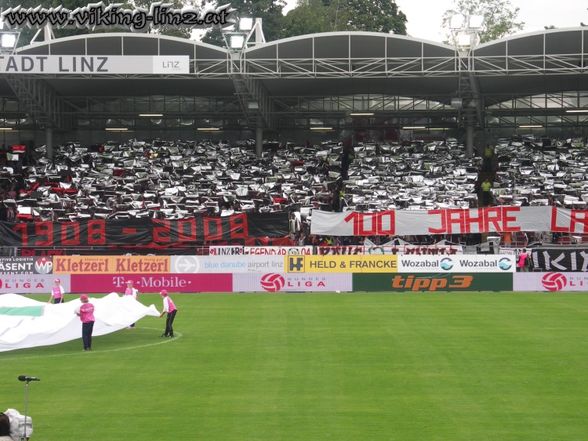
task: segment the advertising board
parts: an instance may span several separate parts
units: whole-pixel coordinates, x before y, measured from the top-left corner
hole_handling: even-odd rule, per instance
[[[0,260],[0,274],[51,274],[53,270],[53,262],[51,257],[2,257]]]
[[[348,292],[352,291],[352,274],[332,274],[320,273],[316,274],[308,273],[303,274],[293,273],[268,273],[264,274],[235,274],[233,277],[233,292],[339,292]]]
[[[516,267],[514,255],[466,255],[444,256],[409,256],[398,256],[398,272],[415,273],[421,272],[426,273],[437,272],[458,273],[509,272],[515,272]]]
[[[513,287],[514,291],[537,291],[560,292],[566,292],[581,291],[588,292],[588,273],[572,272],[523,272],[519,273],[515,273],[514,278]]]
[[[392,255],[326,255],[322,256],[285,256],[285,268],[287,273],[364,273],[384,273],[395,272],[397,268],[397,257]]]
[[[19,294],[46,293],[48,298],[56,276],[40,274],[2,274],[0,277],[0,293],[14,293]],[[66,293],[71,292],[70,280],[70,276],[64,275],[59,277],[61,283],[64,288]]]
[[[284,266],[284,256],[252,256],[236,255],[232,256],[222,255],[220,256],[171,256],[171,273],[178,273],[254,273],[283,272]]]
[[[232,292],[232,276],[228,274],[170,274],[130,275],[126,276],[103,274],[97,275],[75,274],[71,276],[71,292],[78,293],[95,293],[124,292],[127,281],[132,280],[139,292],[158,292],[163,289],[173,292],[193,293],[202,292]]]
[[[169,272],[170,259],[169,256],[53,256],[53,272],[56,274],[142,274],[165,273]]]
[[[399,292],[404,291],[420,292],[473,291],[512,291],[513,285],[513,273],[406,273],[395,273],[391,274],[353,274],[353,291]]]

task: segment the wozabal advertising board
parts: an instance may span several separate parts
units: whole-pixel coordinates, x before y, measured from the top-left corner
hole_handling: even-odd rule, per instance
[[[4,257],[0,259],[0,274],[51,274],[53,270],[53,262],[51,257]]]
[[[407,291],[418,292],[476,291],[512,291],[513,285],[513,273],[395,273],[391,274],[353,274],[353,291],[384,292],[403,292]]]
[[[170,268],[170,260],[169,256],[53,256],[53,270],[54,274],[141,274],[168,273]]]
[[[453,256],[398,256],[398,272],[403,273],[416,273],[420,272],[424,273],[437,272],[458,273],[463,272],[482,273],[494,272],[498,273],[505,272],[515,272],[516,268],[514,255],[457,255]]]
[[[38,274],[4,274],[0,276],[0,293],[12,293],[19,294],[46,293],[48,296],[54,283],[55,276]],[[61,283],[64,288],[66,293],[71,292],[70,280],[70,276],[64,275],[59,277]]]
[[[264,274],[235,274],[233,277],[233,288],[234,292],[348,292],[352,291],[352,274],[347,274],[307,273],[303,274],[293,273],[268,273]]]
[[[588,273],[572,272],[521,272],[514,275],[513,289],[515,292],[524,291],[570,292],[588,292]]]
[[[233,284],[231,274],[172,274],[130,275],[124,276],[108,274],[93,275],[75,274],[71,276],[71,293],[95,293],[124,292],[127,281],[132,280],[135,288],[142,292],[159,292],[163,289],[173,292],[191,293],[206,292],[231,292]]]
[[[315,256],[285,256],[285,263],[286,272],[291,273],[383,273],[395,272],[397,269],[397,257],[392,255],[331,255]]]
[[[171,273],[256,273],[283,272],[284,268],[284,256],[253,256],[236,255],[232,256],[171,256]]]

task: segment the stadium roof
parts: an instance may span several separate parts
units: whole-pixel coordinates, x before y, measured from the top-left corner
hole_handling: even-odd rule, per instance
[[[190,57],[190,73],[181,75],[134,74],[130,75],[37,75],[33,78],[46,85],[58,96],[74,98],[94,97],[98,100],[125,97],[168,96],[215,97],[234,101],[237,96],[246,114],[247,100],[280,98],[291,100],[301,97],[323,98],[367,94],[423,98],[448,105],[452,97],[459,96],[466,77],[475,83],[477,102],[487,106],[516,97],[567,91],[588,91],[588,78],[586,74],[588,33],[582,28],[548,30],[505,38],[478,46],[468,58],[462,58],[452,46],[399,35],[365,32],[336,32],[304,35],[271,42],[236,53],[226,49],[191,40],[151,34],[113,33],[90,34],[56,39],[19,48],[17,54],[72,55],[123,55],[127,56],[186,55]],[[243,97],[243,92],[236,89],[239,81],[254,85],[263,91]],[[16,97],[7,79],[0,77],[0,96]],[[301,107],[292,110],[293,114],[302,110],[301,116],[311,115]],[[265,104],[263,112],[272,112],[275,106]],[[72,109],[82,109],[84,105],[77,103]],[[87,117],[93,113],[88,107],[84,111]],[[292,104],[285,104],[281,109],[289,109]],[[231,103],[233,115],[237,109]],[[532,112],[542,111],[533,107]]]
[[[52,76],[44,78],[61,94],[83,94],[88,92],[88,80],[92,79],[92,95],[124,94],[129,95],[157,94],[230,95],[235,91],[230,77],[236,73],[261,80],[269,93],[276,96],[319,95],[335,95],[361,93],[379,93],[404,96],[419,95],[439,96],[454,93],[460,68],[454,48],[443,44],[398,35],[363,32],[334,32],[299,36],[275,41],[246,50],[238,66],[231,62],[230,52],[226,49],[190,40],[149,34],[116,33],[92,34],[63,38],[19,48],[18,54],[83,55],[188,55],[193,62],[190,77],[173,77],[164,82],[153,76],[133,76],[133,82],[119,75],[116,80],[85,76],[76,80],[69,76],[62,79]],[[587,89],[584,71],[588,35],[583,28],[549,30],[510,37],[478,46],[473,55],[474,70],[479,80],[482,93],[526,95],[554,91]]]

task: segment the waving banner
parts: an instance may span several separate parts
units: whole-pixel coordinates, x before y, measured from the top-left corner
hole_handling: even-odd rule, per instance
[[[267,213],[265,214],[240,214],[224,217],[212,217],[200,216],[178,220],[137,219],[133,220],[109,220],[99,219],[76,222],[58,223],[54,222],[14,223],[0,222],[0,246],[37,247],[47,247],[112,246],[123,245],[160,246],[197,245],[208,242],[246,241],[251,238],[264,237],[283,237],[289,234],[288,213]]]
[[[373,213],[349,212],[328,212],[313,210],[311,221],[311,235],[339,236],[383,236],[426,235],[517,232],[542,232],[546,231],[568,233],[588,234],[588,210],[573,210],[554,207],[527,207],[500,206],[475,209],[397,210],[391,210]]]
[[[81,330],[80,318],[76,316],[75,311],[80,304],[79,299],[59,304],[49,304],[14,294],[5,294],[0,297],[0,352],[9,351],[18,349],[53,345],[80,338]],[[98,336],[118,331],[125,328],[146,316],[160,316],[154,305],[145,306],[130,296],[118,296],[115,292],[104,297],[90,299],[95,307],[95,323],[93,335]]]

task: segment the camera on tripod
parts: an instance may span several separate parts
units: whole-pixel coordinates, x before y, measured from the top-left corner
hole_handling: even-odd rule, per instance
[[[23,415],[15,409],[8,409],[0,414],[0,441],[23,441],[29,439],[33,432],[33,428],[32,419],[28,416]]]

